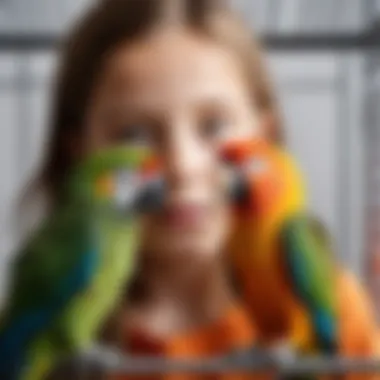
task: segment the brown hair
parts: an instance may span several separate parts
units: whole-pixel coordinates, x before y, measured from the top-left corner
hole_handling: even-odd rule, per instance
[[[45,165],[42,169],[41,182],[53,202],[59,198],[66,175],[74,162],[74,158],[70,153],[67,142],[69,136],[80,138],[88,103],[96,81],[106,58],[119,44],[141,38],[166,19],[173,5],[181,5],[181,22],[199,34],[203,34],[226,44],[240,56],[252,94],[259,107],[272,115],[274,122],[275,139],[281,141],[281,131],[275,98],[268,81],[265,65],[262,61],[261,52],[257,42],[252,39],[250,31],[244,28],[243,24],[222,0],[104,0],[98,2],[79,22],[67,39],[63,53],[54,102],[51,124],[51,133]]]

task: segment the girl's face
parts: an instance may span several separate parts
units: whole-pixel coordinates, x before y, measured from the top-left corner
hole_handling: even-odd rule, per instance
[[[162,158],[168,189],[165,207],[162,212],[147,219],[144,251],[157,257],[170,256],[180,258],[187,256],[193,259],[210,260],[220,251],[228,232],[228,215],[220,184],[220,174],[215,153],[219,145],[228,138],[249,138],[258,132],[260,122],[258,113],[253,106],[239,66],[234,56],[217,44],[185,32],[166,31],[147,38],[133,45],[122,46],[109,57],[91,102],[86,124],[86,153],[115,144],[145,143],[154,148]]]

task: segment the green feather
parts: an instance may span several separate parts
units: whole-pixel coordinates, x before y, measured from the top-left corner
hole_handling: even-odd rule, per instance
[[[315,336],[318,342],[319,350],[331,353],[336,350],[337,320],[337,304],[335,284],[336,274],[336,263],[330,240],[327,233],[321,224],[309,216],[299,215],[288,220],[284,226],[281,235],[281,251],[285,265],[287,277],[294,293],[300,300],[313,323]]]

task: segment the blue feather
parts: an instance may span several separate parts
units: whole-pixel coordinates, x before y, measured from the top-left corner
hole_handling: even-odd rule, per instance
[[[92,279],[99,260],[99,252],[96,250],[92,250],[82,256],[76,267],[62,282],[57,288],[50,304],[48,304],[43,308],[31,310],[26,314],[21,316],[10,324],[6,330],[0,336],[0,379],[17,380],[17,373],[20,369],[20,364],[24,363],[27,359],[27,350],[30,343],[39,333],[49,325],[70,300],[74,296],[79,292],[87,287]]]
[[[335,319],[329,314],[325,311],[320,309],[312,311],[312,318],[315,329],[316,335],[317,340],[320,347],[326,352],[334,353],[335,349],[336,342],[337,336],[337,328]]]

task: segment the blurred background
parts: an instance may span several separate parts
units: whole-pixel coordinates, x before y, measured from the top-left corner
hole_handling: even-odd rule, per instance
[[[298,158],[306,177],[309,188],[311,209],[327,224],[336,240],[340,257],[370,288],[375,303],[380,312],[380,151],[380,32],[380,0],[234,0],[233,5],[240,9],[252,28],[260,33],[266,46],[268,60],[281,103],[288,145]],[[0,7],[0,201],[0,265],[3,269],[20,235],[14,220],[15,204],[19,193],[38,166],[42,156],[51,87],[57,55],[59,38],[85,8],[96,0],[0,0]]]

